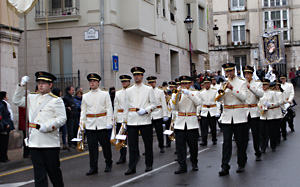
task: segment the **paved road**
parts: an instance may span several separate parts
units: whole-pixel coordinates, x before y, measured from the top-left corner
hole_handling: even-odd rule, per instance
[[[81,186],[133,186],[175,186],[228,187],[236,187],[240,186],[247,187],[261,186],[268,187],[281,187],[283,186],[296,187],[300,186],[300,162],[298,161],[300,153],[300,130],[298,120],[300,120],[300,114],[298,114],[295,119],[296,132],[292,133],[288,130],[288,134],[287,141],[282,141],[281,145],[277,148],[277,152],[272,152],[268,149],[266,153],[262,155],[262,162],[256,162],[252,146],[252,142],[249,142],[248,151],[248,161],[245,173],[237,174],[235,171],[237,167],[236,160],[236,150],[234,147],[233,156],[231,162],[230,176],[218,177],[218,171],[220,171],[222,143],[222,134],[218,132],[218,145],[214,146],[210,142],[207,147],[199,147],[199,154],[198,158],[199,172],[191,171],[191,167],[189,163],[187,174],[175,175],[174,171],[178,168],[178,164],[174,161],[176,157],[173,143],[171,148],[166,148],[166,153],[160,154],[157,145],[156,137],[154,140],[154,160],[153,171],[145,173],[144,155],[140,160],[137,167],[137,173],[126,177],[124,173],[127,169],[127,164],[117,165],[114,163],[112,172],[108,173],[103,172],[105,165],[101,151],[99,157],[99,174],[91,176],[85,176],[85,172],[89,171],[89,159],[87,153],[71,157],[66,157],[61,163],[65,185],[74,187]],[[0,173],[0,187],[5,186],[34,186],[33,179],[33,172],[32,168],[25,167],[16,169],[11,174],[7,173]],[[113,149],[113,158],[114,162],[118,161],[119,154]],[[140,148],[142,154],[143,147],[141,143]],[[300,99],[295,100],[300,104]]]

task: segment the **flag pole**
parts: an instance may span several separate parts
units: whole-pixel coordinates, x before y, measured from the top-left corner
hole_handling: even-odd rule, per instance
[[[25,13],[24,15],[24,63],[25,73],[26,77],[28,73],[27,70],[27,17]],[[27,90],[27,83],[25,86],[25,116],[26,132],[26,137],[29,138],[29,132],[28,134],[29,128],[28,119],[27,100],[28,95]]]

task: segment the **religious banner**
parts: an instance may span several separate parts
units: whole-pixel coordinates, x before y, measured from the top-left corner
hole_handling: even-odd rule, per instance
[[[259,36],[260,44],[259,46],[260,50],[260,58],[262,63],[261,65],[275,64],[280,63],[285,63],[285,53],[284,42],[282,38],[282,32],[273,32],[271,33],[267,33],[261,36]]]

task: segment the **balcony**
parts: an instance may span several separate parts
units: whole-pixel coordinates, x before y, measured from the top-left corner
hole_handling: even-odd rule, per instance
[[[248,29],[244,30],[245,35],[241,37],[241,35],[238,35],[238,38],[234,40],[233,41],[233,36],[231,35],[236,35],[238,34],[233,32],[235,31],[227,31],[227,46],[240,47],[248,47],[250,44],[250,31],[251,30]],[[238,31],[236,32],[240,32],[242,31]]]
[[[48,9],[47,13],[48,19],[48,23],[66,22],[71,21],[77,21],[80,19],[79,10],[79,0],[48,0]],[[46,9],[45,4],[46,0],[39,0],[35,8],[35,19],[36,23],[41,24],[45,24],[46,22]]]

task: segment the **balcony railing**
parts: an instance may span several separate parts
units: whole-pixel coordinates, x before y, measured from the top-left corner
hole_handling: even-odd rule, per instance
[[[79,15],[79,0],[48,0],[48,9],[47,13],[49,17],[56,16],[62,16]],[[45,0],[39,0],[35,8],[35,17],[38,18],[42,18],[46,17],[46,15]]]
[[[242,30],[242,35],[240,30],[236,31],[227,31],[227,44],[228,46],[245,45],[249,45],[250,43],[250,31],[251,30],[247,29],[243,31]],[[238,33],[235,32],[240,32],[239,37],[240,40],[238,41],[234,41],[233,38],[238,38],[237,35]],[[235,35],[235,37],[234,37],[231,35]],[[240,36],[243,35],[242,37]]]

